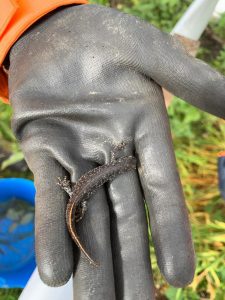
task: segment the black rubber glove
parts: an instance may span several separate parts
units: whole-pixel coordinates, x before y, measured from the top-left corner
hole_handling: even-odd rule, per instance
[[[202,62],[187,55],[173,38],[145,22],[112,9],[96,5],[82,5],[64,8],[46,17],[34,26],[13,46],[10,55],[9,81],[10,87],[10,98],[14,111],[12,126],[35,178],[36,193],[36,254],[38,267],[42,280],[49,285],[56,286],[66,283],[75,268],[74,289],[74,299],[141,299],[154,299],[154,289],[150,263],[147,224],[143,196],[146,200],[150,210],[151,230],[159,267],[168,282],[175,286],[183,286],[192,281],[195,267],[194,253],[185,202],[176,165],[168,119],[163,97],[161,86],[178,96],[204,110],[221,117],[225,116],[225,78]],[[88,202],[88,209],[84,218],[77,226],[80,238],[93,258],[100,263],[100,268],[93,267],[82,256],[68,234],[65,222],[65,209],[68,197],[56,184],[58,176],[68,175],[74,183],[86,171],[110,161],[110,154],[113,147],[123,141],[127,143],[124,154],[137,156],[138,162],[138,172],[132,171],[118,177],[106,187],[99,190]]]

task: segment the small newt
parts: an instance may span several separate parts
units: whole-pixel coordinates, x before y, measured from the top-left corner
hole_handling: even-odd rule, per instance
[[[73,240],[89,261],[92,265],[98,266],[99,264],[93,260],[86,250],[82,244],[76,231],[74,223],[79,221],[83,218],[84,214],[87,209],[87,200],[105,183],[112,180],[119,175],[128,171],[136,169],[136,158],[132,156],[126,156],[116,159],[113,154],[112,160],[110,163],[97,167],[89,171],[80,177],[80,179],[74,184],[72,189],[70,181],[66,177],[62,180],[58,177],[58,185],[68,193],[70,197],[66,209],[66,221],[69,232]]]

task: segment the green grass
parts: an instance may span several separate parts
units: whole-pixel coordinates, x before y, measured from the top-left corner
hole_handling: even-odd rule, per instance
[[[0,289],[0,300],[17,300],[22,291],[23,290],[18,288],[16,289]]]

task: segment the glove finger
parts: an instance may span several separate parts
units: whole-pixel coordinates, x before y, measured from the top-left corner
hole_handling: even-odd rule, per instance
[[[223,118],[225,117],[225,103],[224,99],[225,89],[225,77],[205,63],[187,54],[180,42],[174,37],[166,33],[162,32],[158,29],[145,22],[141,22],[138,29],[135,33],[139,42],[140,47],[137,48],[137,55],[140,59],[141,63],[140,62],[142,72],[173,94],[181,98],[203,110]]]
[[[110,212],[111,226],[111,234],[115,280],[116,299],[154,299],[154,286],[150,258],[149,247],[148,230],[145,207],[142,192],[140,188],[140,183],[136,172],[132,171],[119,176],[110,183],[109,192],[111,208]]]
[[[150,220],[152,236],[156,252],[159,267],[166,279],[171,285],[178,286],[184,286],[191,282],[194,276],[195,264],[194,253],[188,216],[183,193],[178,172],[176,167],[176,163],[165,105],[160,87],[155,89],[155,106],[153,110],[151,105],[146,108],[142,118],[137,127],[136,140],[136,149],[140,162],[139,173],[146,201],[150,210]]]
[[[74,296],[74,300],[91,299],[107,299],[112,300],[116,299],[115,295],[114,276],[113,271],[112,256],[110,234],[109,207],[108,207],[106,194],[104,188],[101,188],[97,190],[96,194],[92,195],[87,202],[87,210],[83,218],[76,226],[79,237],[85,249],[94,261],[100,264],[97,267],[90,264],[81,252],[81,257],[77,265],[73,282]]]
[[[76,245],[72,241],[68,232],[65,215],[68,196],[57,184],[57,177],[63,177],[66,172],[56,161],[48,157],[42,153],[41,159],[36,160],[30,151],[27,155],[29,161],[35,176],[35,185],[37,190],[36,197],[36,253],[40,276],[45,283],[51,286],[58,286],[67,282],[75,269],[76,275],[74,281],[75,299],[86,299],[93,296],[94,299],[98,299],[99,295],[111,295],[105,299],[115,299],[114,294],[114,282],[111,251],[109,219],[108,207],[104,190],[101,191],[101,197],[97,193],[93,201],[88,202],[88,209],[84,217],[76,226],[78,234],[83,245],[90,255],[95,259],[101,263],[101,267],[97,268],[90,265],[80,252]],[[76,182],[80,176],[88,170],[93,168],[93,165],[78,161],[75,165],[71,164],[70,167],[71,178]]]
[[[48,157],[37,160],[33,159],[32,165],[35,170],[34,175],[36,191],[35,218],[35,236],[36,258],[40,276],[44,283],[50,286],[59,286],[65,284],[71,276],[73,269],[73,257],[72,244],[68,232],[65,220],[65,213],[68,196],[57,184],[57,177],[63,177],[65,174],[65,170],[53,159]]]

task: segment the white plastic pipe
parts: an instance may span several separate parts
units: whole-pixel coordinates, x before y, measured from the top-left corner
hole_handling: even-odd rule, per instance
[[[52,300],[50,299],[59,300],[73,300],[73,298],[72,277],[66,285],[59,287],[56,288],[50,287],[44,284],[41,280],[38,273],[37,268],[36,268],[32,274],[27,284],[19,298],[19,300]]]
[[[185,37],[196,41],[198,40],[205,29],[213,13],[218,2],[218,0],[195,0],[190,6],[175,26],[171,33],[174,34],[178,34]]]
[[[225,0],[219,0],[219,1],[214,11],[213,16],[218,17],[220,17],[221,14],[225,12]]]

